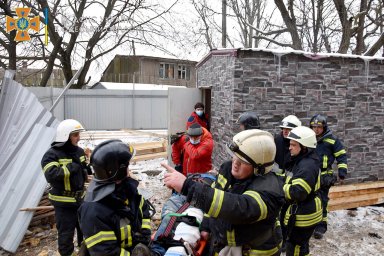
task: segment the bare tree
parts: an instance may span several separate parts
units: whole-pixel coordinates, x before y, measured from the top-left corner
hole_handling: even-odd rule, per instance
[[[39,53],[16,57],[16,42],[13,40],[14,36],[1,28],[0,44],[4,46],[4,50],[0,52],[0,56],[6,57],[8,61],[1,59],[0,63],[2,67],[16,69],[17,60],[29,59],[32,61],[41,60],[45,62],[45,71],[40,85],[45,87],[54,67],[62,69],[66,82],[73,77],[72,70],[81,65],[84,67],[74,87],[81,88],[89,81],[88,74],[91,66],[104,56],[133,41],[137,44],[145,45],[167,51],[165,47],[166,43],[162,44],[161,38],[168,39],[172,37],[164,26],[167,22],[165,16],[169,14],[171,9],[179,0],[175,0],[167,6],[143,0],[126,1],[122,0],[101,1],[81,0],[36,0],[37,4],[33,1],[27,0],[20,0],[24,5],[31,8],[31,14],[39,16],[46,7],[48,11],[48,24],[44,24],[48,26],[50,45],[46,49],[39,38],[40,34],[35,36],[40,43],[34,44]],[[14,15],[11,10],[11,1],[0,1],[0,9],[5,15]],[[44,16],[39,19],[44,23]]]
[[[232,10],[240,28],[240,36],[243,47],[249,48],[253,46],[258,47],[258,40],[254,39],[254,38],[256,28],[256,35],[260,29],[262,17],[265,7],[265,0],[246,0],[242,1],[230,0],[228,6]],[[252,43],[255,40],[255,44]]]
[[[17,43],[14,39],[16,34],[16,31],[12,31],[8,34],[2,25],[0,28],[1,35],[0,40],[0,44],[3,48],[0,52],[3,55],[0,59],[0,67],[4,68],[5,69],[10,68],[8,69],[16,70],[17,63],[16,58],[16,47]],[[9,1],[5,0],[0,2],[0,14],[3,19],[5,19],[5,16],[15,17],[15,13],[11,10],[11,7],[14,1]]]
[[[371,55],[376,53],[383,45],[382,39],[383,15],[382,11],[383,7],[383,1],[377,0],[362,0],[358,1],[348,0],[299,0],[294,1],[273,0],[280,13],[284,27],[280,27],[278,22],[273,23],[265,30],[259,31],[260,35],[256,38],[281,46],[288,46],[296,50],[308,50],[314,52],[319,52],[323,51],[330,52],[336,51],[340,53],[368,54]],[[290,38],[290,43],[285,42],[283,34],[288,31]]]

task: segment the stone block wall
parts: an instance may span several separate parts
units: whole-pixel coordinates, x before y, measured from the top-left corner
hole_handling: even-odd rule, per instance
[[[258,112],[261,120],[262,128],[267,130],[274,134],[280,132],[278,124],[286,115],[293,114],[299,117],[304,125],[308,125],[310,117],[318,113],[326,115],[331,129],[342,141],[347,149],[349,172],[346,183],[355,183],[372,180],[384,180],[384,61],[376,59],[368,61],[350,56],[332,56],[314,59],[305,54],[292,53],[282,54],[257,50],[234,50],[232,54],[222,55],[212,54],[197,66],[198,88],[211,88],[212,97],[211,116],[211,130],[216,144],[213,155],[214,164],[217,168],[225,160],[230,158],[225,149],[225,144],[239,131],[236,121],[242,112],[253,110]]]

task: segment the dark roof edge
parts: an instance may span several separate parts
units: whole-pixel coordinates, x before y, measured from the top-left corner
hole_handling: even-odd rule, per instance
[[[235,49],[216,49],[212,50],[200,61],[196,64],[196,66],[197,68],[202,65],[209,59],[213,56],[228,56],[237,57],[238,55],[238,50],[241,48],[237,48]]]

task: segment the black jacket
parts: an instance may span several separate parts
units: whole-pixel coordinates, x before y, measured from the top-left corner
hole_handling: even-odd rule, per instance
[[[266,249],[261,246],[275,234],[276,222],[281,207],[284,202],[284,194],[282,188],[282,183],[275,173],[270,172],[262,176],[257,176],[253,175],[251,178],[243,180],[237,180],[231,175],[232,164],[230,160],[221,165],[217,181],[211,186],[194,182],[188,178],[184,184],[182,193],[187,195],[187,201],[196,207],[201,209],[210,216],[203,219],[202,227],[211,233],[211,241],[214,251],[218,252],[227,245],[232,246],[242,246],[251,250]]]
[[[320,174],[318,157],[313,149],[309,149],[306,153],[300,153],[297,157],[292,157],[291,161],[287,163],[286,181],[284,187],[283,187],[286,199],[290,204],[285,216],[284,224],[288,226],[288,221],[292,213],[296,213],[296,219],[295,226],[300,227],[305,227],[314,226],[322,220],[322,207],[320,199],[316,194],[320,187]]]
[[[287,163],[290,159],[290,150],[289,152],[290,140],[285,138],[284,137],[281,132],[280,134],[279,134],[275,136],[276,152],[275,161],[278,165],[280,170],[281,170],[281,173],[283,173],[285,169]]]
[[[41,161],[41,165],[47,182],[51,185],[52,189],[50,190],[49,197],[53,205],[62,206],[78,205],[82,200],[84,193],[84,184],[87,179],[87,176],[90,172],[90,168],[87,164],[85,154],[83,149],[77,146],[73,146],[68,140],[64,145],[57,143],[53,143],[51,148],[45,153]]]
[[[316,151],[320,159],[320,167],[322,171],[322,175],[327,174],[332,174],[332,165],[336,159],[338,168],[338,174],[340,178],[344,179],[347,173],[347,157],[345,148],[339,139],[335,136],[332,133],[328,128],[322,137],[318,139]]]
[[[128,255],[130,250],[138,243],[148,244],[150,241],[151,228],[150,223],[149,209],[148,205],[142,196],[137,191],[138,182],[128,177],[120,184],[116,186],[113,193],[96,202],[89,202],[85,201],[80,207],[78,211],[80,226],[84,236],[84,242],[91,256]]]

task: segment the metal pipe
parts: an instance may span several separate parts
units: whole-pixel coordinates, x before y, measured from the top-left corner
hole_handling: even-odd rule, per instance
[[[66,86],[64,89],[53,104],[51,108],[48,110],[53,114],[52,112],[53,110],[61,99],[66,92],[69,88],[75,81],[79,76],[81,72],[82,71],[84,66],[82,66],[75,74],[70,81]]]

